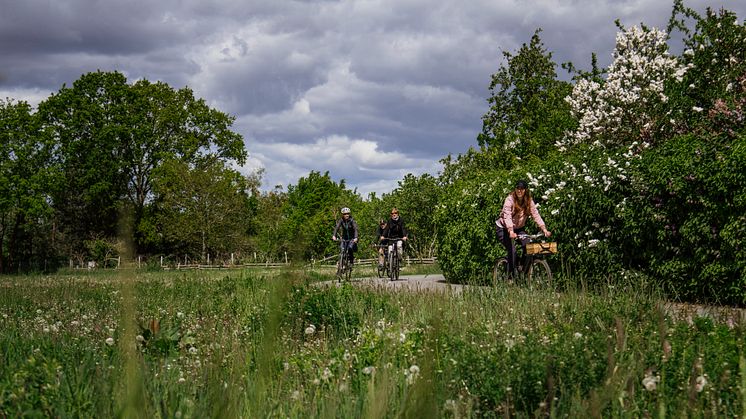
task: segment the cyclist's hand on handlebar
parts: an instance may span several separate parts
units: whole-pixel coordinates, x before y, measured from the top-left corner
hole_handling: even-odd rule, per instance
[[[385,237],[384,236],[380,236],[380,241],[386,240],[385,239]]]
[[[515,239],[517,236],[517,234],[513,231],[509,231],[509,236],[511,239]]]
[[[337,237],[333,235],[332,238],[333,241],[337,241]]]
[[[409,239],[405,236],[403,237],[402,238],[403,241],[407,241]]]
[[[550,237],[552,232],[548,231],[545,227],[542,231],[545,237]]]
[[[358,238],[354,238],[353,241],[353,243],[357,243],[358,242]]]

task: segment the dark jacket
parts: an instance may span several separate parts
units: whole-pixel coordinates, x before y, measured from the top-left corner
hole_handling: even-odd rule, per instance
[[[398,220],[389,219],[386,228],[384,229],[383,236],[388,239],[391,238],[400,238],[408,236],[407,230],[403,221],[402,217],[399,217]]]
[[[385,228],[379,225],[377,228],[375,239],[376,242],[380,241],[380,237],[383,236],[384,236],[384,232]]]
[[[348,240],[357,239],[359,234],[357,224],[351,216],[346,222],[343,217],[337,221],[333,234],[333,236],[337,236],[338,229],[339,231],[339,237],[344,240]]]

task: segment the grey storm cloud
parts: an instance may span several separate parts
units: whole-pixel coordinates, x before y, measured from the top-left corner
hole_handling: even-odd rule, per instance
[[[636,24],[665,28],[673,2],[653,0],[436,0],[305,0],[135,0],[126,2],[113,0],[0,0],[0,96],[35,103],[92,70],[121,71],[132,81],[142,78],[164,81],[176,88],[188,86],[212,106],[236,116],[235,129],[244,136],[251,159],[243,171],[265,168],[265,187],[293,183],[312,170],[326,172],[363,192],[391,190],[406,173],[437,172],[439,160],[449,153],[458,154],[475,144],[487,106],[489,79],[503,62],[503,51],[514,52],[539,28],[545,46],[557,64],[570,61],[578,68],[588,68],[594,51],[601,66],[609,65],[617,30],[614,19],[629,27]],[[746,2],[729,0],[692,0],[684,3],[702,14],[707,6],[735,11],[742,19],[746,13]],[[559,77],[570,77],[558,68]]]

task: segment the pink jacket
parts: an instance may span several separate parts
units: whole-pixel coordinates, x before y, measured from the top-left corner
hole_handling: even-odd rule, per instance
[[[496,222],[499,227],[511,230],[518,229],[525,226],[528,217],[525,213],[520,216],[513,214],[514,199],[512,194],[509,194],[504,202],[500,217]],[[529,204],[530,215],[539,226],[541,229],[545,228],[545,224],[539,213],[532,198]]]

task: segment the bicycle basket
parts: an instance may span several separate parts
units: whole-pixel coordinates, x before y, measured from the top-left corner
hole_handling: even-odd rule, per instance
[[[526,244],[526,253],[531,255],[532,254],[553,254],[557,253],[557,242],[550,242],[548,243],[530,243]]]

